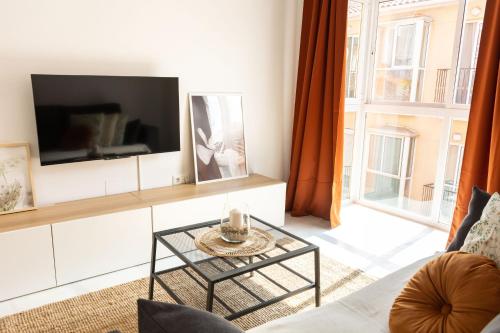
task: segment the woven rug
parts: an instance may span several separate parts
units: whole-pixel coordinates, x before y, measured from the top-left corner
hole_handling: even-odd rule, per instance
[[[124,333],[137,332],[137,320],[136,299],[147,297],[149,279],[145,278],[55,303],[17,314],[0,318],[0,332],[6,333],[51,332],[108,332],[112,330],[119,330]],[[322,303],[330,302],[349,294],[371,283],[373,279],[356,270],[322,256],[321,261]],[[314,291],[310,290],[234,320],[235,324],[246,330],[272,320],[306,310],[314,308]],[[180,271],[164,275],[163,280],[189,305],[203,309],[205,305],[206,291],[188,277],[186,273]],[[215,286],[215,294],[234,309],[238,310],[256,303],[255,299],[244,292],[232,281],[225,281]],[[258,273],[253,276],[242,276],[236,279],[262,298],[267,299],[282,294],[283,290],[271,283]],[[260,271],[275,279],[285,286],[294,289],[305,283],[300,278],[294,277],[285,269],[275,264]],[[302,273],[313,272],[313,254],[308,254],[285,262],[288,266]],[[170,302],[174,301],[155,283],[155,300]],[[214,299],[214,312],[226,316],[228,311]],[[312,278],[311,273],[305,275]]]

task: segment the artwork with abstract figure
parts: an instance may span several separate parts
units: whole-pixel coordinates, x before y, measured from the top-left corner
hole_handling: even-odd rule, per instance
[[[190,94],[191,118],[195,167],[195,177],[197,183],[243,177],[248,176],[245,146],[242,101],[242,96],[234,94]]]
[[[30,210],[35,208],[31,177],[31,162],[28,144],[0,144],[0,215],[20,211]]]

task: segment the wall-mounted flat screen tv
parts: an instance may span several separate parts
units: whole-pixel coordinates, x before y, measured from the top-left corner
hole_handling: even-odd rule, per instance
[[[174,77],[99,76],[68,75],[53,75],[31,74],[40,159],[42,165],[47,165],[105,159],[113,159],[148,154],[180,151],[179,116],[179,97],[178,78]]]

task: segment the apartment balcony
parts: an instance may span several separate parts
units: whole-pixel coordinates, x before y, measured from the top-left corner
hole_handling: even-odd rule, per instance
[[[470,104],[471,100],[476,68],[460,68],[458,71],[457,79],[454,91],[454,104]],[[434,103],[445,103],[445,98],[446,86],[449,79],[450,69],[444,68],[446,69],[437,69],[434,93]]]
[[[452,217],[457,195],[458,184],[452,181],[446,181],[444,187],[441,204],[440,216],[440,220],[450,221]],[[433,200],[435,185],[434,183],[424,184],[422,191],[422,202],[426,202],[429,203],[429,210],[430,208],[430,204]]]

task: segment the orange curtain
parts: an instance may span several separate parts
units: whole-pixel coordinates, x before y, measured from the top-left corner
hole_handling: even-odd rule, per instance
[[[305,0],[304,2],[294,119],[290,173],[287,190],[286,207],[293,216],[313,215],[331,220],[332,228],[340,223],[339,215],[342,196],[342,175],[344,112],[344,67],[347,12],[348,0]]]
[[[488,0],[486,7],[477,66],[470,111],[465,148],[456,205],[449,237],[448,243],[452,240],[463,219],[467,212],[473,185],[477,185],[491,193],[492,192],[500,191],[500,62],[500,0]]]

